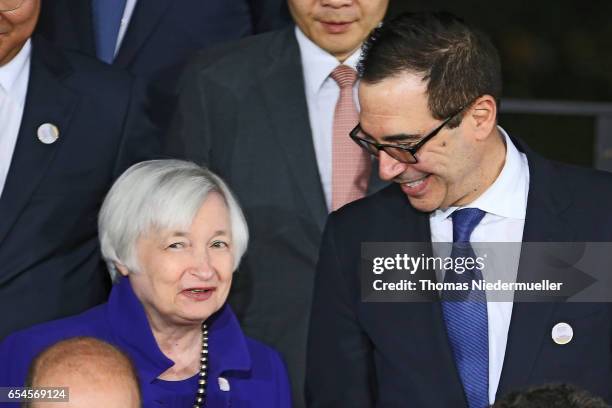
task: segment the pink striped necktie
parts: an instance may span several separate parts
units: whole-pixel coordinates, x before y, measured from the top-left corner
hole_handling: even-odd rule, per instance
[[[345,65],[339,65],[333,71],[330,76],[335,80],[340,88],[340,95],[335,108],[333,125],[332,162],[332,210],[335,210],[350,202],[363,197],[366,193],[371,169],[371,162],[368,154],[349,138],[349,132],[358,124],[358,112],[353,97],[353,86],[357,78],[357,72],[352,68]]]

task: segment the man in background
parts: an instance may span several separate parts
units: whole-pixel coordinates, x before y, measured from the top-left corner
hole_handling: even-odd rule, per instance
[[[68,401],[64,402],[54,401],[32,401],[24,404],[24,408],[139,408],[141,404],[139,382],[135,368],[127,356],[115,347],[103,341],[88,337],[77,337],[58,342],[40,353],[32,363],[26,385],[28,387],[40,388],[47,387],[67,388]]]
[[[135,162],[156,157],[159,152],[158,130],[152,125],[147,114],[146,90],[126,73],[76,53],[61,51],[40,37],[31,38],[39,14],[40,0],[0,0],[0,308],[3,312],[0,322],[0,339],[16,330],[46,321],[78,313],[106,300],[110,283],[108,273],[100,257],[97,235],[97,214],[102,200],[114,179]]]
[[[248,253],[235,277],[231,301],[246,333],[278,349],[287,363],[292,382],[295,407],[304,407],[303,394],[306,339],[314,272],[323,225],[329,212],[380,187],[369,157],[349,139],[348,134],[357,122],[356,81],[355,67],[359,58],[361,44],[371,30],[381,22],[387,7],[387,0],[289,0],[288,6],[297,26],[245,39],[214,51],[201,53],[188,68],[183,78],[178,109],[167,142],[166,153],[208,166],[224,178],[236,193],[247,217],[252,238]]]

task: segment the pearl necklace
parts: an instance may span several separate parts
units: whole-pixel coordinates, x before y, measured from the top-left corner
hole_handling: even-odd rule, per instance
[[[205,404],[206,394],[208,366],[208,329],[206,324],[202,322],[202,345],[200,361],[200,367],[198,375],[198,387],[196,395],[195,402],[192,408],[203,408]]]

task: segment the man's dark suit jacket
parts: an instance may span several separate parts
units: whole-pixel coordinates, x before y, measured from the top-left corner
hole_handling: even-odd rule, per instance
[[[142,87],[123,71],[114,69],[88,57],[60,51],[46,41],[34,38],[32,45],[30,76],[22,120],[6,183],[0,199],[0,311],[0,338],[18,329],[79,312],[106,300],[110,286],[107,272],[100,258],[97,236],[97,213],[103,199],[113,180],[131,164],[150,157],[159,152],[159,137],[145,114],[144,95]],[[44,144],[37,138],[37,128],[44,123],[54,124],[59,130],[59,138],[53,144]]]
[[[277,348],[283,356],[288,366],[294,393],[294,406],[302,407],[306,341],[312,289],[320,239],[327,214],[326,204],[317,165],[308,115],[299,49],[293,28],[248,38],[222,48],[203,53],[191,64],[185,75],[175,121],[167,141],[167,153],[206,165],[223,177],[236,194],[246,214],[250,230],[250,241],[247,254],[234,278],[231,300],[246,333]],[[369,189],[381,187],[375,176]]]
[[[313,299],[308,351],[307,398],[312,408],[409,407],[468,407],[449,344],[437,294],[430,303],[362,303],[359,267],[362,242],[431,242],[429,214],[415,211],[398,185],[392,185],[376,194],[345,207],[330,216],[322,241]],[[612,398],[612,313],[609,304],[569,303],[514,303],[504,363],[497,395],[535,384],[566,382],[573,383],[608,399]],[[612,174],[552,163],[529,151],[518,142],[513,142],[527,154],[530,173],[530,184],[523,238],[525,242],[567,242],[612,241]],[[568,322],[574,329],[574,339],[568,345],[556,345],[551,338],[551,329],[557,322]],[[518,280],[530,273],[520,261]]]
[[[285,0],[138,0],[123,40],[113,64],[124,69],[137,76],[145,78],[154,85],[158,94],[155,100],[155,110],[156,121],[165,126],[172,111],[175,86],[184,64],[196,51],[253,34],[287,26],[291,22]],[[41,10],[41,15],[37,31],[61,47],[79,51],[95,57],[96,53],[91,0],[43,0]]]

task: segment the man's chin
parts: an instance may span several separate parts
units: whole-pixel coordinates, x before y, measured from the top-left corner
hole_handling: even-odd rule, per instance
[[[429,174],[420,185],[409,187],[405,184],[400,183],[400,187],[412,207],[419,211],[429,213],[439,208],[444,200],[439,181],[435,176]]]
[[[413,197],[406,195],[411,206],[418,211],[426,213],[429,213],[434,211],[440,207],[439,203],[429,197],[423,196],[425,197]]]

